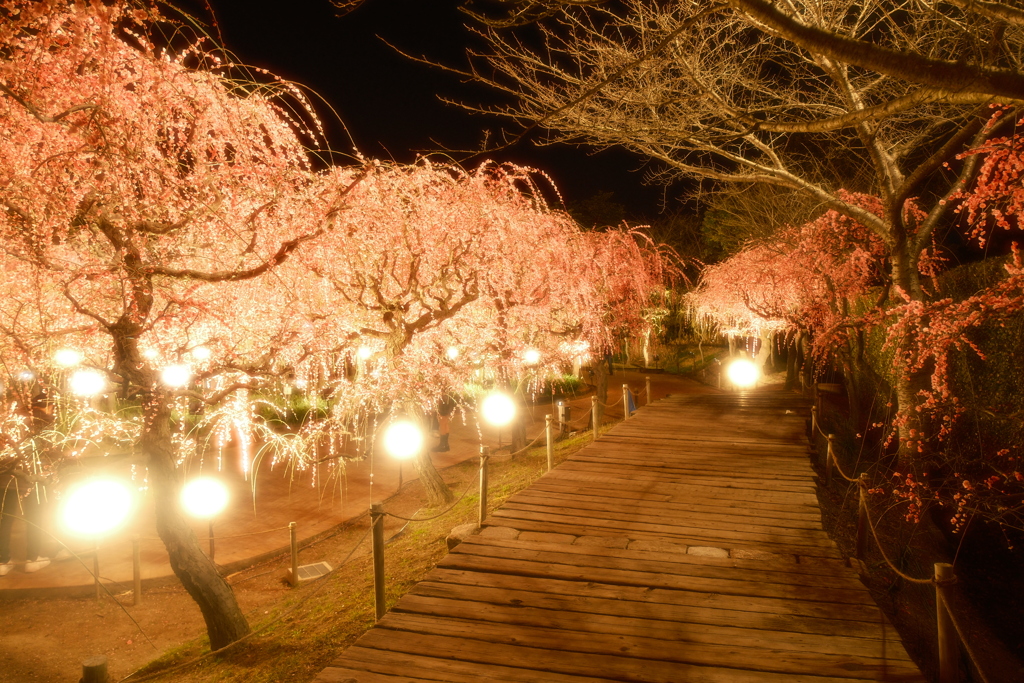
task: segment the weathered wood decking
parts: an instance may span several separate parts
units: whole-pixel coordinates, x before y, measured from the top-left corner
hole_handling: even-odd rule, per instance
[[[317,678],[315,683],[387,683],[420,681],[574,683],[607,681],[733,683],[815,683],[861,681],[924,681],[891,628],[821,528],[803,430],[807,403],[780,393],[669,398],[639,412],[495,510],[485,530],[458,546],[409,595]]]

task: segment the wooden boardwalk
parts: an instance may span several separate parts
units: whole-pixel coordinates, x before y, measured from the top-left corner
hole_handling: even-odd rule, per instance
[[[643,409],[496,509],[482,532],[459,545],[379,622],[316,678],[315,683],[478,682],[588,683],[623,681],[670,683],[808,683],[924,680],[868,593],[821,528],[804,433],[808,402],[789,394],[753,393],[666,399]]]

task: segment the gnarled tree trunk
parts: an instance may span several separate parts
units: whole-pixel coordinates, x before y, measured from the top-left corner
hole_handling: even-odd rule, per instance
[[[172,569],[190,595],[200,608],[208,631],[211,649],[219,649],[247,635],[251,631],[231,588],[219,573],[215,564],[203,551],[194,533],[180,512],[181,477],[176,467],[170,429],[171,411],[166,398],[157,394],[146,403],[146,422],[139,446],[149,457],[149,477],[155,505],[157,531],[167,550]]]

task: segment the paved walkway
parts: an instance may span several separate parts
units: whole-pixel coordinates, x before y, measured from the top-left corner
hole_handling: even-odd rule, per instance
[[[234,491],[229,510],[215,521],[216,561],[229,573],[269,553],[286,551],[289,539],[287,524],[296,521],[300,539],[307,539],[363,514],[373,501],[383,500],[398,490],[399,464],[378,452],[372,459],[348,463],[343,476],[334,475],[326,465],[321,466],[318,486],[312,483],[311,472],[295,473],[294,481],[285,467],[259,469],[254,486],[238,474],[223,473]],[[157,539],[151,499],[143,499],[128,525],[100,541],[100,575],[113,593],[130,589],[132,584],[132,534],[141,535],[142,575],[146,585],[165,580],[174,581],[164,544]],[[54,594],[89,594],[93,589],[92,558],[88,543],[65,537],[64,541],[84,559],[55,562],[37,573],[25,574],[20,567],[0,579],[0,598]],[[479,454],[478,431],[472,413],[464,425],[460,419],[453,420],[450,452],[432,455],[438,469],[457,464]],[[701,392],[710,390],[676,375],[651,374],[654,398],[685,392]],[[644,390],[644,373],[617,371],[611,382],[610,398],[615,402],[624,380],[637,392]],[[544,416],[553,410],[550,405],[531,406],[527,433],[531,439],[543,430]],[[14,562],[23,563],[24,529],[18,521],[11,539]],[[574,421],[583,423],[590,405],[589,396],[570,401]],[[205,548],[208,530],[206,523],[197,521],[193,527]],[[403,472],[405,484],[416,478],[414,467],[406,465]],[[493,428],[484,427],[483,435],[492,445],[498,440]],[[622,419],[621,403],[609,410],[609,418]],[[55,553],[56,540],[43,545],[45,552]]]
[[[648,683],[845,683],[882,680],[924,682],[894,631],[822,529],[803,429],[809,402],[778,392],[671,398],[645,408],[496,509],[481,532],[459,545],[378,623],[317,677],[314,683],[478,682],[593,683],[621,680]]]

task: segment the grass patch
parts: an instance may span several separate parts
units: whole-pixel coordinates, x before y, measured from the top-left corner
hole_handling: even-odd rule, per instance
[[[262,683],[311,680],[343,650],[375,624],[368,515],[362,515],[340,528],[337,534],[302,552],[301,563],[325,559],[338,569],[323,579],[288,590],[280,584],[289,558],[283,557],[232,576],[236,595],[257,635],[224,653],[206,657],[182,669],[175,668],[207,654],[209,645],[206,637],[189,641],[167,652],[138,671],[129,681],[155,680],[197,683],[231,682]],[[385,520],[387,596],[389,610],[447,554],[446,539],[452,527],[477,520],[478,496],[472,490],[446,514],[436,520],[407,523],[389,517]],[[489,502],[492,509],[539,478],[546,470],[546,448],[542,445],[510,460],[489,462]],[[384,502],[385,510],[406,517],[429,516],[438,512],[423,508],[425,497],[417,480]],[[449,468],[441,473],[456,495],[477,485],[478,462],[474,459]],[[556,443],[553,460],[557,465],[591,441],[589,431]],[[341,562],[351,552],[350,560],[341,566]]]

